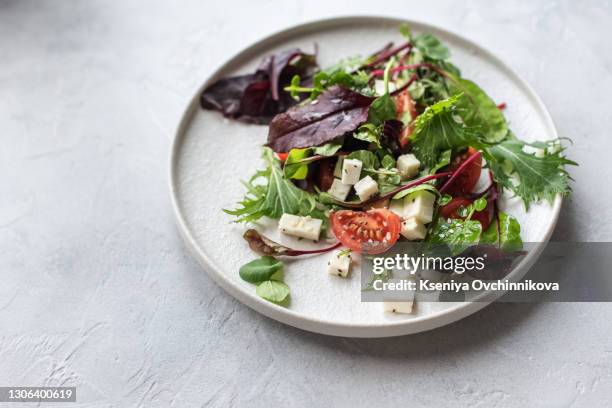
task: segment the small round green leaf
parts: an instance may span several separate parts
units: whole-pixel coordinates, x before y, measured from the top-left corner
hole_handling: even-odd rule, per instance
[[[249,262],[241,267],[239,271],[240,277],[244,280],[251,283],[260,283],[269,280],[277,272],[283,269],[283,263],[271,256],[263,256],[260,258]]]
[[[257,286],[256,291],[257,295],[269,301],[276,303],[280,303],[286,300],[290,293],[289,287],[284,283],[277,281],[268,280],[261,283]]]

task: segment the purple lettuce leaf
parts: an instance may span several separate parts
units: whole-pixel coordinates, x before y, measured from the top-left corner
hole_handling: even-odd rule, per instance
[[[323,145],[357,129],[362,124],[367,121],[369,108],[374,99],[340,86],[332,86],[318,97],[315,101],[293,107],[286,111],[275,116],[269,125],[268,141],[267,145],[277,152],[287,152],[294,148],[300,148]]]
[[[223,78],[210,85],[202,92],[200,102],[203,109],[220,111],[225,117],[249,123],[266,124],[277,114],[286,110],[297,103],[288,93],[280,91],[282,87],[288,85],[295,74],[306,78],[311,76],[317,67],[315,55],[306,54],[298,49],[291,49],[264,58],[255,73]]]

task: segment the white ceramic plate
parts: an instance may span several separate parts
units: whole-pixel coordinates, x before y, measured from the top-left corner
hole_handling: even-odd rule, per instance
[[[398,315],[383,313],[381,303],[361,303],[359,279],[356,273],[349,279],[341,279],[328,275],[325,269],[326,256],[287,261],[286,280],[291,289],[291,305],[286,309],[256,297],[254,286],[241,280],[238,274],[238,267],[256,257],[242,238],[244,226],[230,223],[231,217],[222,212],[220,208],[233,208],[236,201],[243,197],[244,190],[239,180],[248,178],[260,165],[260,146],[266,141],[267,127],[228,121],[216,112],[199,109],[199,95],[206,85],[221,77],[239,73],[252,72],[264,55],[295,46],[311,52],[315,43],[319,46],[319,64],[324,67],[342,58],[374,51],[391,40],[401,42],[397,29],[402,20],[378,17],[346,17],[308,23],[277,33],[250,46],[221,66],[198,90],[185,111],[177,132],[172,151],[170,180],[173,204],[179,229],[194,256],[214,280],[237,299],[266,316],[299,328],[332,335],[363,337],[384,337],[413,333],[438,327],[460,319],[484,307],[488,303],[419,303],[414,315]],[[556,129],[544,105],[530,87],[495,56],[474,43],[448,31],[418,22],[407,21],[416,33],[429,32],[439,37],[451,49],[453,62],[462,69],[463,76],[473,80],[484,88],[494,100],[507,102],[506,114],[515,133],[525,140],[541,140],[557,138]],[[503,206],[520,220],[524,241],[545,243],[550,237],[559,213],[561,198],[557,197],[552,206],[544,203],[533,206],[527,214],[517,200],[504,198]],[[536,249],[513,272],[513,276],[522,276],[535,261],[539,253]]]

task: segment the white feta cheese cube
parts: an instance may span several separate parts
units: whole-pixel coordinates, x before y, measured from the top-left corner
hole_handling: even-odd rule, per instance
[[[347,277],[350,271],[351,260],[351,255],[344,250],[338,250],[333,252],[331,257],[328,263],[328,271],[331,275],[343,277]]]
[[[425,224],[432,221],[435,197],[432,193],[424,190],[420,190],[406,196],[404,199],[404,212],[403,219],[414,218]]]
[[[373,180],[370,176],[367,176],[357,182],[354,186],[355,190],[361,201],[365,201],[371,197],[378,192],[378,186],[377,182]]]
[[[334,170],[334,177],[337,178],[341,179],[342,177],[342,169],[344,158],[345,157],[339,156],[336,162]]]
[[[322,219],[312,218],[308,216],[303,217],[285,213],[281,217],[279,224],[279,228],[282,233],[293,236],[308,239],[315,240],[315,241],[319,239],[322,223]]]
[[[341,180],[343,184],[352,185],[356,184],[359,181],[363,163],[359,160],[355,159],[344,159],[342,167],[342,175]]]
[[[340,201],[345,201],[351,189],[351,185],[343,184],[341,180],[337,178],[335,178],[329,190],[327,191],[331,196]]]
[[[411,154],[405,154],[398,157],[397,162],[397,167],[400,174],[403,179],[408,179],[412,178],[418,174],[420,166],[420,162],[415,155]]]
[[[414,218],[409,218],[401,222],[400,234],[409,240],[421,240],[425,238],[427,231],[424,224]]]
[[[382,292],[383,307],[385,312],[409,314],[412,313],[415,297],[415,290],[405,289],[401,290],[395,289],[397,290],[386,290]],[[396,279],[392,279],[388,282],[396,281]]]
[[[412,313],[413,305],[413,301],[384,301],[383,303],[384,311],[391,313],[410,314]]]
[[[401,218],[403,218],[404,210],[404,203],[403,199],[399,199],[397,200],[391,200],[389,206],[389,210],[393,212],[399,216]]]

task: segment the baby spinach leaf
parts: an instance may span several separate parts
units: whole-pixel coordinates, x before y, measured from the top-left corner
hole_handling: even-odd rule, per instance
[[[395,104],[390,95],[386,93],[373,101],[369,111],[368,121],[375,125],[379,125],[383,124],[387,120],[395,119],[397,115],[396,108]]]
[[[263,256],[258,259],[248,262],[239,269],[239,275],[244,280],[251,283],[259,283],[264,281],[271,280],[273,276],[278,274],[283,268],[282,262],[271,256]]]
[[[290,293],[290,289],[285,283],[271,280],[266,281],[262,282],[257,286],[256,291],[257,295],[271,302],[279,304],[287,300]]]
[[[414,46],[423,53],[423,55],[433,60],[447,60],[450,56],[450,52],[446,46],[436,37],[431,34],[423,34],[418,36],[413,39]]]
[[[451,94],[463,94],[463,97],[459,99],[457,106],[466,125],[466,126],[478,129],[483,136],[485,141],[491,143],[497,143],[505,139],[508,135],[509,131],[507,123],[501,111],[496,104],[480,87],[470,80],[461,78],[452,74],[448,73],[446,77],[449,90]]]

